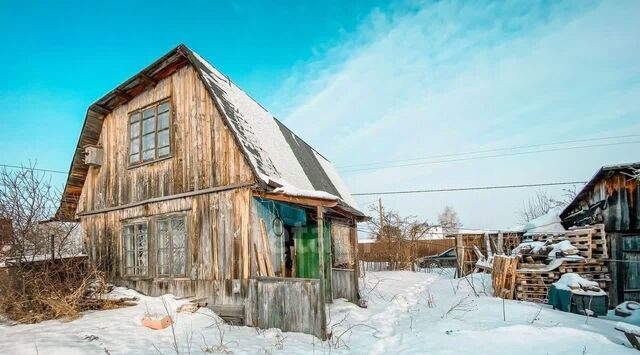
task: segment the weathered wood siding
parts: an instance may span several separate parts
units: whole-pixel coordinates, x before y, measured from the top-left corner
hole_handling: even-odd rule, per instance
[[[332,271],[332,284],[333,298],[343,298],[353,303],[358,303],[357,283],[356,274],[355,270],[349,269],[341,269],[333,268]]]
[[[124,223],[135,221],[148,221],[149,231],[149,280],[155,276],[154,233],[155,218],[169,214],[184,214],[186,219],[188,271],[186,280],[217,280],[246,279],[257,275],[254,246],[261,247],[262,240],[258,230],[252,230],[252,193],[251,188],[245,187],[225,191],[147,204],[131,208],[86,216],[80,218],[85,236],[86,248],[91,259],[100,269],[105,271],[113,278],[122,279],[122,251],[121,228]],[[155,295],[160,292],[148,292]]]
[[[606,232],[615,232],[640,231],[640,208],[638,205],[640,202],[640,182],[629,177],[617,171],[615,174],[603,178],[596,182],[589,192],[581,198],[579,202],[573,210],[568,214],[569,216],[576,215],[580,218],[568,217],[563,220],[563,224],[568,228],[574,225],[604,223]],[[597,204],[601,205],[596,208],[592,208]]]
[[[162,80],[154,87],[142,93],[116,109],[105,117],[99,143],[104,148],[104,161],[102,166],[90,168],[79,202],[77,213],[92,211],[143,201],[153,198],[239,183],[254,181],[253,173],[237,145],[231,133],[223,121],[214,103],[194,70],[191,66],[185,66],[170,77]],[[171,158],[132,168],[128,164],[128,145],[129,113],[165,98],[170,98],[172,107],[171,130]]]
[[[323,314],[325,310],[320,299],[320,281],[313,279],[283,278],[258,278],[256,299],[257,305],[257,326],[262,329],[279,328],[284,331],[302,332],[315,335],[322,339],[326,339],[326,327]]]

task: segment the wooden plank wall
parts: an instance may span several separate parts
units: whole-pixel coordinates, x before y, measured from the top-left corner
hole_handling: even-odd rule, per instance
[[[204,86],[191,66],[186,66],[171,76],[162,80],[154,87],[137,96],[126,104],[119,107],[105,117],[99,143],[104,148],[104,161],[102,167],[91,167],[79,202],[77,213],[124,205],[163,196],[167,196],[219,186],[255,181],[252,171],[234,140],[232,134],[225,124]],[[167,159],[129,169],[128,158],[128,129],[129,113],[168,97],[171,98],[172,108],[171,131],[172,157]]]
[[[136,221],[148,221],[150,248],[149,258],[150,270],[149,278],[154,277],[154,224],[155,218],[167,214],[184,214],[187,222],[188,248],[188,268],[187,279],[192,280],[214,280],[247,279],[258,275],[253,246],[261,246],[262,240],[258,230],[253,229],[251,222],[252,216],[252,190],[247,187],[226,191],[153,203],[142,206],[82,217],[81,221],[91,260],[112,278],[122,278],[121,261],[122,248],[120,231],[123,224]]]
[[[356,278],[356,274],[355,270],[349,269],[344,269],[332,268],[332,282],[333,298],[343,298],[353,303],[358,303],[357,287]]]
[[[262,329],[279,328],[284,331],[302,332],[315,335],[321,339],[326,339],[326,324],[322,321],[325,310],[320,299],[320,281],[313,279],[285,278],[257,278],[257,326]]]

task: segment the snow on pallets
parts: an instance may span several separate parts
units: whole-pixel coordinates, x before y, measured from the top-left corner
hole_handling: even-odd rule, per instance
[[[519,300],[541,303],[548,303],[547,293],[552,284],[560,279],[561,276],[566,273],[576,273],[588,280],[597,282],[604,291],[608,291],[608,287],[611,281],[607,268],[602,260],[593,260],[573,261],[564,261],[556,268],[552,270],[518,270],[516,274],[516,299]]]
[[[560,278],[560,273],[553,271],[545,271],[525,270],[516,272],[516,299],[526,301],[541,303],[548,303],[547,292],[551,285]]]
[[[593,281],[598,283],[600,288],[608,292],[609,285],[611,281],[607,266],[600,260],[590,260],[585,262],[581,262],[563,263],[557,270],[563,274],[566,273],[576,273],[588,280]]]

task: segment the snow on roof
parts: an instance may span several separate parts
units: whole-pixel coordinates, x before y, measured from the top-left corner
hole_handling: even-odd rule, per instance
[[[528,222],[522,227],[524,232],[525,232],[525,236],[536,234],[562,234],[566,232],[566,229],[562,226],[560,217],[559,216],[562,210],[559,208],[555,208],[550,210],[547,214],[543,215]]]
[[[283,186],[276,191],[297,196],[338,199],[357,211],[358,206],[331,163],[291,131],[227,77],[196,53],[191,51],[195,59],[195,67],[199,71],[226,118],[240,145],[259,179],[267,185],[271,181]]]

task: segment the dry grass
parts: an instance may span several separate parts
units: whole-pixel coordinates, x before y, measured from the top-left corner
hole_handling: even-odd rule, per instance
[[[9,319],[19,323],[35,323],[47,320],[58,319],[72,320],[78,318],[83,311],[90,310],[111,309],[131,305],[130,300],[115,300],[106,298],[107,286],[103,274],[93,269],[87,269],[84,259],[60,259],[53,261],[46,261],[10,266],[0,277],[0,313]]]

